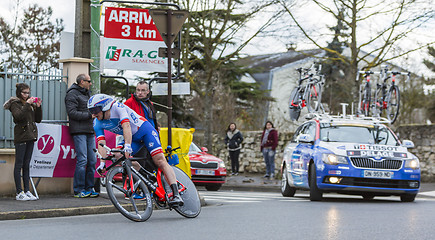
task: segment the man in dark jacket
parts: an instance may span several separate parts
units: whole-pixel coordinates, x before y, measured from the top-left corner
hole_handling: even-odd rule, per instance
[[[100,194],[94,191],[94,176],[96,161],[95,153],[92,150],[95,149],[95,141],[92,116],[87,107],[87,103],[90,97],[91,80],[89,75],[85,74],[81,74],[77,76],[76,81],[67,91],[65,99],[66,108],[69,119],[69,130],[74,142],[77,160],[73,183],[74,197],[82,198],[87,197],[96,197]]]

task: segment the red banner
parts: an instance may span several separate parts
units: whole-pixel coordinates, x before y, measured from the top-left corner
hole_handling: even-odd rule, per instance
[[[104,37],[108,38],[127,39],[137,40],[158,41],[163,41],[163,40],[154,23],[149,13],[148,9],[120,8],[107,7],[105,13],[105,18]]]

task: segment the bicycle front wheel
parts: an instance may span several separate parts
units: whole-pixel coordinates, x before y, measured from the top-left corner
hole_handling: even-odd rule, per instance
[[[148,220],[152,214],[153,208],[151,196],[145,183],[133,172],[133,191],[130,190],[130,186],[129,179],[126,177],[125,170],[122,166],[116,166],[107,173],[106,182],[106,187],[108,196],[112,203],[119,212],[127,218],[133,221],[140,222]],[[114,179],[121,175],[123,176],[121,182],[116,182]]]
[[[316,112],[319,110],[321,102],[321,85],[320,83],[317,83],[310,85],[308,91],[307,90],[305,99],[307,99],[307,104],[308,112]]]
[[[399,113],[400,101],[400,94],[399,89],[395,84],[393,87],[392,85],[387,95],[386,104],[386,112],[388,120],[392,123],[391,124],[395,122],[397,118]]]
[[[289,109],[290,117],[292,121],[297,121],[300,115],[301,109],[301,100],[299,92],[299,90],[297,87],[292,90],[290,97],[289,105]]]

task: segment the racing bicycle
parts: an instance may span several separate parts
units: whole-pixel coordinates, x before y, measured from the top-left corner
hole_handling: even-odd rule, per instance
[[[388,71],[388,67],[385,67],[381,72],[365,71],[358,71],[357,81],[359,81],[359,74],[363,74],[365,81],[360,85],[359,96],[358,115],[363,115],[367,117],[370,115],[374,117],[381,117],[385,116],[391,124],[395,122],[399,113],[400,101],[400,92],[398,87],[396,84],[396,76],[404,74],[396,71]],[[375,81],[376,90],[375,90],[372,103],[371,76],[375,74],[381,75],[382,82]],[[407,73],[408,80],[411,73]],[[391,84],[387,82],[391,78]]]
[[[400,91],[398,85],[396,85],[396,76],[406,74],[407,78],[405,81],[409,81],[410,73],[404,73],[396,71],[389,71],[386,65],[381,72],[382,82],[379,84],[377,84],[377,88],[375,94],[375,102],[373,110],[375,115],[380,116],[385,116],[391,123],[391,124],[395,122],[397,118],[399,113],[400,101]],[[391,83],[387,83],[389,79],[391,79]]]
[[[371,101],[371,75],[376,73],[374,72],[369,70],[367,71],[358,71],[358,73],[356,81],[359,81],[359,74],[363,74],[364,76],[365,81],[360,85],[359,94],[358,110],[357,115],[363,115],[366,117],[368,117],[370,113]]]
[[[167,182],[161,169],[157,169],[154,164],[147,161],[145,162],[153,166],[145,168],[141,166],[138,172],[132,165],[132,161],[141,161],[146,160],[146,157],[135,157],[139,154],[127,159],[125,156],[124,151],[118,148],[111,149],[104,145],[99,144],[107,150],[109,154],[107,158],[101,158],[104,160],[110,160],[114,163],[107,167],[106,177],[102,180],[102,184],[106,187],[107,193],[112,203],[119,212],[127,218],[133,221],[142,222],[149,219],[153,210],[153,200],[157,208],[173,210],[173,209],[181,215],[187,218],[195,218],[200,214],[201,206],[199,196],[195,186],[187,174],[177,167],[172,166],[176,176],[179,193],[184,202],[183,206],[170,206],[169,201],[173,194],[169,184]],[[179,148],[167,150],[167,159],[173,156],[173,152]],[[117,160],[114,156],[114,153],[120,153],[121,157]]]
[[[297,121],[300,115],[302,108],[306,106],[309,113],[321,111],[324,111],[323,105],[321,104],[322,88],[324,84],[324,76],[320,74],[321,68],[320,64],[316,69],[315,64],[309,68],[298,68],[299,77],[298,84],[292,91],[290,95],[290,99],[289,106],[290,117],[293,121]],[[315,68],[316,72],[315,73],[311,73],[312,68]],[[307,80],[306,84],[303,87],[303,81]]]

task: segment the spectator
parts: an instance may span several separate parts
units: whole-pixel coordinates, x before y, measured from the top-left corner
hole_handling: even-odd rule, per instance
[[[149,84],[145,81],[140,81],[136,87],[136,91],[133,95],[132,93],[130,98],[126,100],[124,104],[129,107],[141,116],[146,118],[151,125],[159,132],[159,126],[157,122],[156,116],[156,112],[154,108],[153,104],[150,99],[152,95],[149,88]],[[137,161],[141,166],[147,169],[147,163],[152,162],[150,153],[147,151],[142,151],[137,153],[139,155],[143,155],[148,161],[142,160],[144,161]]]
[[[85,74],[79,74],[76,79],[76,83],[73,83],[71,87],[67,90],[65,101],[66,108],[69,119],[69,130],[74,142],[77,160],[73,183],[74,197],[80,198],[91,197],[99,197],[98,193],[94,191],[94,175],[96,162],[96,158],[93,149],[95,149],[95,141],[92,116],[87,107],[87,103],[90,97],[91,80],[89,75]]]
[[[126,100],[125,105],[129,107],[141,116],[145,117],[151,124],[156,130],[158,130],[158,126],[156,116],[156,112],[150,99],[151,98],[151,94],[149,88],[149,84],[145,81],[141,81],[137,84],[136,89],[136,93],[132,94],[130,98]]]
[[[30,179],[29,168],[34,146],[34,143],[37,139],[38,135],[36,122],[41,123],[42,117],[41,98],[30,97],[30,86],[24,83],[18,83],[16,86],[16,97],[12,97],[4,104],[4,108],[11,111],[15,125],[14,130],[15,155],[14,178],[16,189],[16,200],[24,201],[31,200],[38,200],[29,190],[29,183]],[[22,174],[24,190],[22,190],[21,181],[21,172]]]
[[[242,140],[243,142],[243,137],[241,133],[237,128],[235,123],[230,123],[230,124],[227,129],[225,140],[225,144],[227,145],[229,151],[229,155],[231,160],[231,163],[232,175],[238,175],[239,169],[239,158],[241,146]]]
[[[276,148],[278,144],[278,134],[277,130],[275,130],[272,122],[271,121],[267,121],[264,127],[264,128],[261,139],[261,149],[266,165],[266,174],[263,176],[266,178],[274,178],[275,176],[275,158]]]

